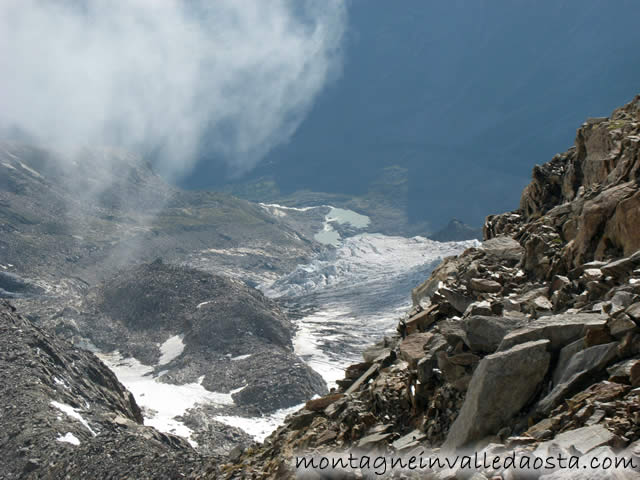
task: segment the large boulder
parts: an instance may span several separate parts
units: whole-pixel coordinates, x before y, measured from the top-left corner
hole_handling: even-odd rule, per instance
[[[500,236],[484,241],[480,248],[480,249],[484,251],[488,257],[499,261],[514,262],[519,261],[524,251],[523,247],[515,240],[508,236]]]
[[[502,285],[498,282],[494,280],[487,279],[481,278],[472,278],[470,281],[470,285],[471,289],[475,292],[484,293],[497,293],[502,289]]]
[[[607,318],[601,314],[589,313],[571,314],[565,313],[551,316],[546,316],[531,322],[525,326],[511,332],[506,335],[499,346],[498,350],[503,351],[521,343],[543,339],[548,339],[551,343],[551,350],[557,351],[566,345],[584,336],[591,329],[605,329]]]
[[[542,414],[548,413],[565,398],[593,381],[595,375],[603,371],[617,356],[618,341],[606,344],[593,346],[577,352],[571,358],[567,364],[559,364],[554,373],[554,387],[548,395],[541,399],[536,408],[536,411]]]
[[[400,358],[401,358],[409,363],[410,368],[415,369],[419,360],[425,356],[425,346],[435,335],[431,333],[415,333],[408,336],[400,343],[399,348]]]
[[[498,431],[530,401],[547,373],[550,361],[550,340],[539,340],[518,345],[506,351],[499,352],[486,356],[477,367],[470,382],[465,400],[458,416],[452,426],[443,447],[445,451],[454,450]]]
[[[433,371],[437,366],[437,353],[443,351],[449,346],[449,344],[444,336],[436,333],[425,347],[424,357],[417,363],[417,374],[418,380],[422,383],[427,383],[433,376]]]
[[[458,272],[460,266],[458,257],[453,256],[445,258],[443,262],[435,269],[427,280],[412,290],[412,300],[414,305],[418,305],[422,300],[430,297],[441,287],[445,280],[454,275]]]
[[[567,450],[575,449],[581,456],[603,446],[615,446],[618,439],[615,434],[611,432],[601,425],[594,425],[564,432],[558,435],[552,440],[540,444],[535,453],[546,454],[550,447],[558,447]]]
[[[496,351],[506,334],[521,327],[525,321],[521,318],[502,317],[490,316],[482,316],[478,315],[469,317],[464,320],[463,327],[466,333],[467,343],[472,350],[477,352],[492,353]]]
[[[474,302],[473,298],[452,289],[443,287],[436,292],[440,294],[458,313],[463,314],[469,306]]]

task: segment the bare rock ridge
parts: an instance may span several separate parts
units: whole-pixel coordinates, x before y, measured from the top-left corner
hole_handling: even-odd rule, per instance
[[[492,453],[516,450],[518,455],[543,456],[551,452],[588,457],[624,454],[640,462],[640,95],[607,118],[590,119],[578,129],[575,146],[533,170],[533,180],[524,190],[519,210],[486,218],[483,245],[445,260],[424,283],[413,289],[413,308],[399,323],[398,334],[365,351],[363,362],[348,367],[337,391],[308,404],[256,448],[250,449],[223,467],[225,478],[294,478],[291,456],[304,452],[331,453],[348,449],[391,453],[452,452],[465,447]],[[504,472],[488,470],[474,474],[474,480],[493,478],[561,478],[551,471]],[[333,477],[324,472],[308,473],[310,478],[360,478],[360,474],[339,472]],[[608,471],[608,478],[639,478],[640,471]],[[428,478],[469,478],[471,472],[454,471]]]
[[[459,241],[475,239],[482,240],[482,228],[475,228],[465,224],[459,220],[453,218],[449,223],[440,230],[428,236],[433,240],[444,242],[449,241]]]

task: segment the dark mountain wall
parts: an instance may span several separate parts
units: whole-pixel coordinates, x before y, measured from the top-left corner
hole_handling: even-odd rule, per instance
[[[395,6],[381,0],[355,0],[350,4],[343,76],[324,92],[290,142],[272,152],[250,176],[272,176],[284,194],[303,189],[337,193],[363,194],[387,165],[408,166],[409,195],[407,205],[410,221],[429,220],[435,229],[454,217],[472,225],[479,224],[488,212],[515,208],[522,189],[527,182],[532,164],[567,148],[573,141],[576,126],[587,116],[604,115],[636,93],[640,71],[640,59],[636,48],[640,41],[636,20],[640,14],[640,4],[632,1],[611,2],[570,0],[555,2],[496,1],[464,2],[428,2],[409,0]],[[223,169],[204,151],[199,168],[183,184],[193,189],[228,182],[222,173]]]

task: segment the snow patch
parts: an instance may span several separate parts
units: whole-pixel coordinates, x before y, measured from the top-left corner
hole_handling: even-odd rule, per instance
[[[241,387],[231,390],[230,393],[232,395],[238,393],[243,390],[249,385],[247,384],[246,384]]]
[[[66,382],[62,379],[57,377],[53,377],[54,383],[60,385],[61,385],[66,389],[70,389],[70,388]]]
[[[50,404],[70,417],[75,419],[82,423],[90,432],[94,436],[98,435],[94,431],[82,416],[78,413],[77,409],[75,409],[71,406],[54,401],[51,401]]]
[[[18,162],[22,168],[26,170],[33,175],[34,175],[40,178],[44,178],[40,173],[26,165],[22,162],[18,160]]]
[[[70,432],[68,432],[63,436],[61,435],[57,437],[57,441],[62,442],[69,443],[76,446],[80,445],[81,441]]]
[[[171,433],[186,438],[192,445],[196,444],[190,438],[192,430],[175,418],[182,415],[189,409],[199,404],[230,405],[234,404],[231,394],[211,392],[205,389],[201,384],[204,377],[200,377],[197,383],[178,385],[161,383],[152,375],[153,367],[142,364],[134,358],[123,358],[118,351],[108,354],[98,354],[99,358],[112,370],[123,385],[134,394],[137,403],[145,409],[145,425],[153,426],[158,430],[165,433]]]
[[[246,355],[241,355],[234,357],[231,358],[232,361],[238,361],[246,359],[251,357],[253,355],[251,354],[244,354]]]
[[[241,251],[238,249],[220,249],[210,248],[205,250],[204,249],[203,253],[212,254],[217,254],[231,256],[247,256],[248,253]]]
[[[213,417],[214,419],[224,424],[239,428],[253,437],[256,441],[261,442],[282,424],[287,416],[301,409],[305,404],[302,404],[279,410],[270,415],[261,417],[220,416]]]
[[[160,347],[161,356],[159,360],[158,365],[165,365],[169,363],[178,357],[183,353],[185,346],[182,335],[175,335],[166,340]]]

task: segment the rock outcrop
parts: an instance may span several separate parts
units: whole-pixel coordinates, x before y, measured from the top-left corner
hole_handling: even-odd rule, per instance
[[[430,239],[443,242],[452,241],[459,241],[476,239],[481,240],[482,238],[482,228],[475,228],[465,224],[459,220],[453,218],[448,224],[438,231],[429,235]]]
[[[465,401],[443,444],[445,451],[463,446],[492,434],[507,424],[511,418],[523,408],[533,396],[546,374],[550,362],[549,343],[547,339],[515,345],[512,349],[485,356],[474,372],[466,394]]]
[[[338,391],[315,404],[327,407],[304,410],[293,415],[259,447],[246,452],[224,467],[226,478],[244,478],[253,474],[266,478],[291,478],[295,473],[291,456],[309,451],[318,454],[363,449],[396,454],[451,451],[462,447],[488,452],[514,451],[530,458],[558,452],[590,458],[625,453],[635,457],[640,435],[640,287],[640,96],[614,112],[610,118],[590,120],[579,128],[575,146],[546,164],[534,167],[532,183],[524,190],[519,210],[486,218],[483,245],[446,260],[412,294],[414,306],[398,326],[399,338],[389,338],[368,352],[363,363],[348,368]],[[503,472],[486,469],[471,478],[557,478],[566,472]],[[452,471],[432,478],[470,478],[471,473]],[[617,478],[638,478],[638,471],[609,472]],[[362,478],[358,472],[340,473],[334,478]],[[328,478],[326,472],[317,472],[314,478]]]

